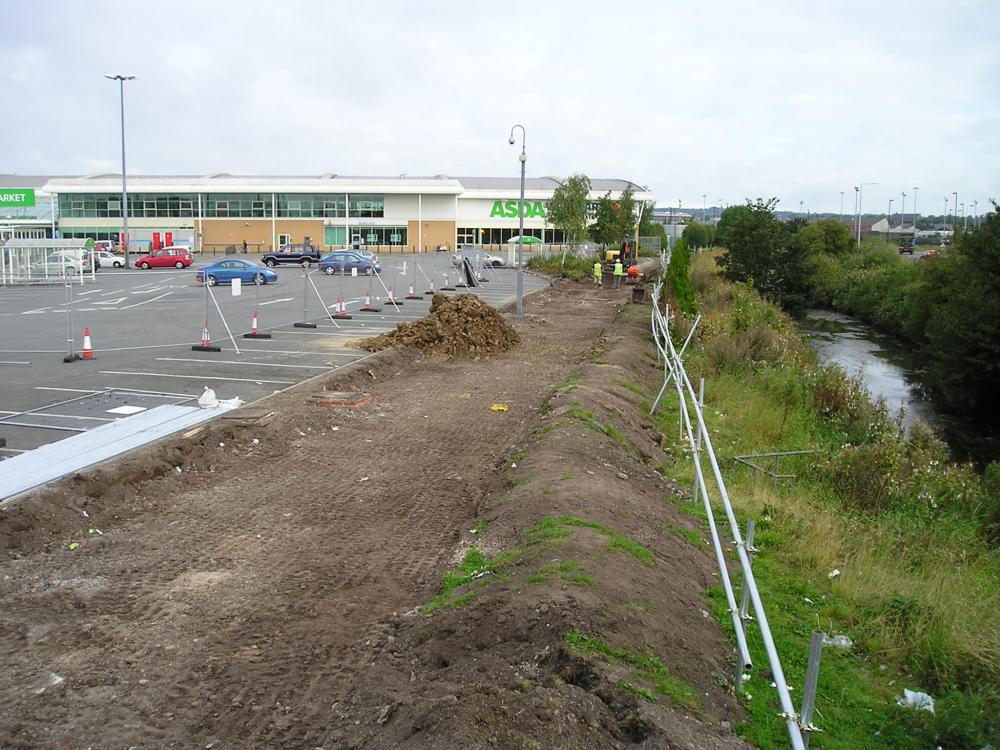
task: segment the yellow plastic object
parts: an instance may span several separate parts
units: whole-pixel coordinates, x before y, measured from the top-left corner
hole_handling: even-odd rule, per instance
[[[507,403],[495,403],[490,406],[490,410],[494,412],[507,412],[509,408]]]

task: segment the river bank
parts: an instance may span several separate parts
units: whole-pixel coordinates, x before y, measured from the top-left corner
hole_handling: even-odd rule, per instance
[[[851,377],[859,377],[874,399],[883,399],[890,417],[900,420],[907,434],[916,420],[925,422],[947,443],[956,461],[972,461],[981,470],[986,464],[1000,459],[1000,443],[990,426],[976,423],[965,416],[953,413],[935,400],[924,361],[910,346],[846,314],[826,309],[811,309],[795,321],[821,363],[838,365]]]

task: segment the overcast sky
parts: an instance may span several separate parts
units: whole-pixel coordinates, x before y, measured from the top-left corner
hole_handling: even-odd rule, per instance
[[[506,143],[512,123],[527,127],[528,175],[620,177],[651,187],[660,205],[710,205],[776,195],[780,209],[826,211],[853,210],[854,186],[864,181],[880,183],[865,188],[865,211],[899,210],[903,190],[911,212],[913,186],[919,186],[918,211],[940,213],[953,190],[968,210],[1000,196],[1000,7],[998,0],[943,2],[716,1],[712,2],[477,2],[188,0],[0,2],[3,36],[0,93],[5,116],[0,173],[83,174],[120,171],[119,88],[102,75],[121,72],[138,77],[126,85],[126,136],[129,174],[231,174],[516,175],[518,150]]]

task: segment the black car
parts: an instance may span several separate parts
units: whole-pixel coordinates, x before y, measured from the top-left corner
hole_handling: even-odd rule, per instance
[[[262,258],[262,262],[269,267],[292,264],[300,265],[305,268],[320,261],[321,254],[319,249],[310,244],[290,244],[280,248],[277,252],[265,254]]]

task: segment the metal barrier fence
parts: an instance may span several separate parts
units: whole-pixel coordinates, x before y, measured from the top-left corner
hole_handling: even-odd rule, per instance
[[[754,520],[748,520],[746,539],[742,535],[703,413],[705,380],[701,379],[697,396],[683,363],[683,353],[698,328],[701,318],[697,317],[681,349],[676,349],[669,332],[669,307],[664,304],[663,280],[670,257],[669,250],[661,254],[662,273],[653,290],[650,323],[659,358],[663,360],[663,385],[650,410],[652,415],[672,381],[679,402],[679,431],[682,439],[686,438],[691,450],[694,467],[693,502],[703,501],[719,573],[735,633],[737,656],[733,690],[739,695],[752,667],[747,641],[747,628],[755,619],[766,654],[792,749],[803,750],[808,747],[810,734],[819,730],[812,722],[822,647],[829,646],[845,649],[852,645],[849,638],[840,634],[831,638],[820,632],[812,632],[800,713],[796,712],[752,568]],[[742,602],[738,605],[705,476],[703,457],[707,458],[732,539],[732,547],[737,553],[742,584]],[[752,602],[753,614],[748,611]]]

